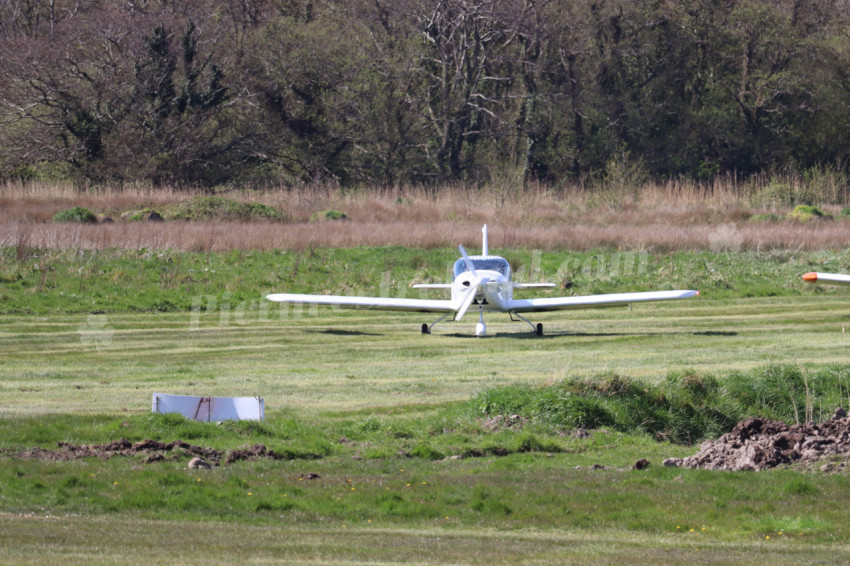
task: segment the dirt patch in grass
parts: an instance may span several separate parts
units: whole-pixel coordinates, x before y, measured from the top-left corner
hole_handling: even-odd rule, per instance
[[[179,460],[190,457],[194,462],[198,457],[204,462],[213,466],[225,465],[244,460],[253,460],[261,458],[276,459],[284,459],[284,456],[261,444],[247,445],[238,449],[228,450],[219,450],[208,447],[194,445],[178,440],[167,443],[155,440],[147,439],[133,443],[125,439],[106,444],[76,445],[60,441],[56,450],[36,448],[15,453],[8,452],[19,458],[55,461],[66,461],[84,458],[93,458],[108,459],[115,456],[132,457],[141,457],[143,464],[166,460]]]
[[[714,441],[705,441],[696,455],[684,458],[671,458],[664,461],[665,466],[733,471],[758,471],[790,464],[800,464],[811,471],[828,472],[847,471],[850,458],[850,418],[843,409],[838,409],[831,420],[818,424],[788,425],[782,422],[759,418],[748,418],[738,423],[733,430]],[[188,468],[206,468],[259,459],[283,460],[288,457],[261,444],[245,445],[237,449],[223,450],[200,446],[177,440],[168,443],[149,439],[136,442],[122,439],[106,444],[76,445],[60,441],[56,450],[37,448],[15,452],[7,450],[1,452],[18,458],[63,461],[86,458],[109,459],[116,456],[138,458],[144,463],[189,459]],[[505,456],[514,451],[500,447],[468,450],[459,457]],[[487,423],[495,427],[508,426],[507,419],[490,419]],[[649,467],[649,461],[641,460],[633,468],[638,469]]]

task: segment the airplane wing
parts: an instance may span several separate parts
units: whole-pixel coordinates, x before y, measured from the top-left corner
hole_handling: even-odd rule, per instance
[[[415,284],[411,286],[411,288],[424,289],[451,289],[453,286],[449,283],[423,283],[419,284]]]
[[[699,291],[691,290],[674,290],[672,291],[663,291],[624,293],[593,295],[569,297],[540,298],[511,301],[509,310],[515,312],[532,312],[599,307],[645,302],[672,300],[690,298],[698,295]]]
[[[835,274],[815,272],[810,272],[803,275],[803,280],[812,283],[822,283],[836,285],[850,285],[850,275],[840,274]]]
[[[274,302],[324,305],[351,308],[428,312],[456,312],[456,309],[449,300],[432,300],[397,298],[365,297],[353,296],[319,295],[297,294],[270,294],[265,297]]]

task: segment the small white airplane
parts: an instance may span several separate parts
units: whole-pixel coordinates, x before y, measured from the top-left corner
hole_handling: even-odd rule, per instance
[[[850,285],[850,275],[840,274],[835,274],[815,272],[810,272],[803,275],[803,280],[813,284],[821,283],[835,285]]]
[[[454,265],[452,283],[416,284],[412,288],[425,289],[445,289],[451,291],[451,300],[446,300],[295,294],[268,294],[267,299],[276,302],[326,305],[371,309],[445,313],[432,324],[422,323],[421,330],[423,334],[430,334],[433,326],[453,313],[453,320],[460,321],[472,306],[476,304],[479,314],[479,320],[475,329],[476,336],[483,337],[487,333],[483,318],[483,311],[507,312],[514,321],[513,315],[529,324],[536,335],[543,335],[542,322],[535,325],[519,313],[535,312],[609,306],[644,302],[683,299],[697,296],[700,292],[693,290],[678,290],[527,299],[513,299],[514,289],[547,288],[555,287],[555,283],[521,283],[512,281],[510,263],[502,257],[488,255],[487,226],[482,229],[483,237],[482,256],[469,256],[463,246],[458,246],[462,256]]]

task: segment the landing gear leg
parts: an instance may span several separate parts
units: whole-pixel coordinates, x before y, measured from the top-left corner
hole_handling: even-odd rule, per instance
[[[448,316],[454,313],[447,313],[439,318],[433,323],[429,326],[427,323],[423,323],[421,327],[421,334],[431,334],[431,329],[438,323],[443,320]]]
[[[543,327],[542,323],[538,323],[536,326],[524,317],[515,312],[511,312],[510,315],[516,315],[518,318],[527,323],[532,327],[532,330],[536,336],[543,336]]]

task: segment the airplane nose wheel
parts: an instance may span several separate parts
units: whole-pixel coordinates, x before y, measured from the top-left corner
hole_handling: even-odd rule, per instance
[[[483,310],[479,308],[479,321],[476,325],[475,333],[477,337],[484,337],[486,334],[486,326],[483,321]]]

